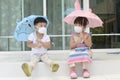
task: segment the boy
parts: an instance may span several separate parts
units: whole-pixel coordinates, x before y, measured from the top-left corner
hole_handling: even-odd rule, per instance
[[[24,72],[26,75],[27,76],[31,76],[32,72],[36,65],[39,61],[43,61],[45,63],[49,65],[52,72],[56,72],[58,70],[59,66],[59,65],[50,59],[49,58],[47,54],[47,49],[50,48],[51,44],[49,36],[47,34],[47,27],[46,27],[48,23],[46,19],[43,17],[37,17],[34,21],[34,27],[36,31],[30,34],[28,38],[27,46],[33,49],[32,50],[31,60],[29,64],[27,63],[22,64],[22,68]]]

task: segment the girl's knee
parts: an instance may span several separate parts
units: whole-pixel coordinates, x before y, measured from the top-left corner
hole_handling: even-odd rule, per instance
[[[75,63],[72,63],[68,65],[71,67],[75,67]]]

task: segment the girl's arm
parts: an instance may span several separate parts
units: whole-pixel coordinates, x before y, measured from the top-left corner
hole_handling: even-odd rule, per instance
[[[92,43],[91,36],[88,36],[84,41],[85,44],[89,47],[93,46],[92,45]]]
[[[78,43],[76,41],[75,43],[72,37],[70,39],[70,48],[75,48]]]

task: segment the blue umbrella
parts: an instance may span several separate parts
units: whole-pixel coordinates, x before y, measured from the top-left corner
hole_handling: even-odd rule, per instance
[[[64,15],[68,15],[69,14],[75,10],[74,8],[67,8],[69,9],[65,10]]]
[[[23,19],[22,21],[18,22],[14,33],[14,38],[18,41],[28,41],[28,37],[31,33],[35,31],[34,26],[34,20],[38,17],[44,18],[47,22],[47,26],[45,27],[48,27],[49,23],[48,19],[46,18],[48,17],[37,15],[32,15],[30,16],[29,16]]]
[[[65,10],[64,15],[68,15],[72,12],[75,11],[75,8],[67,8],[69,9]],[[83,10],[83,8],[80,9]]]

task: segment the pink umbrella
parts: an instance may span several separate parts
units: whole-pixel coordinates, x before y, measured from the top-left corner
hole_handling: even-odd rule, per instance
[[[90,10],[81,10],[80,5],[78,0],[76,0],[75,3],[75,11],[74,11],[68,15],[64,18],[64,21],[69,24],[74,25],[74,20],[78,17],[86,17],[88,19],[89,23],[87,26],[88,27],[94,28],[97,27],[102,27],[103,23],[102,21],[96,14],[92,13],[93,12],[89,9]]]

